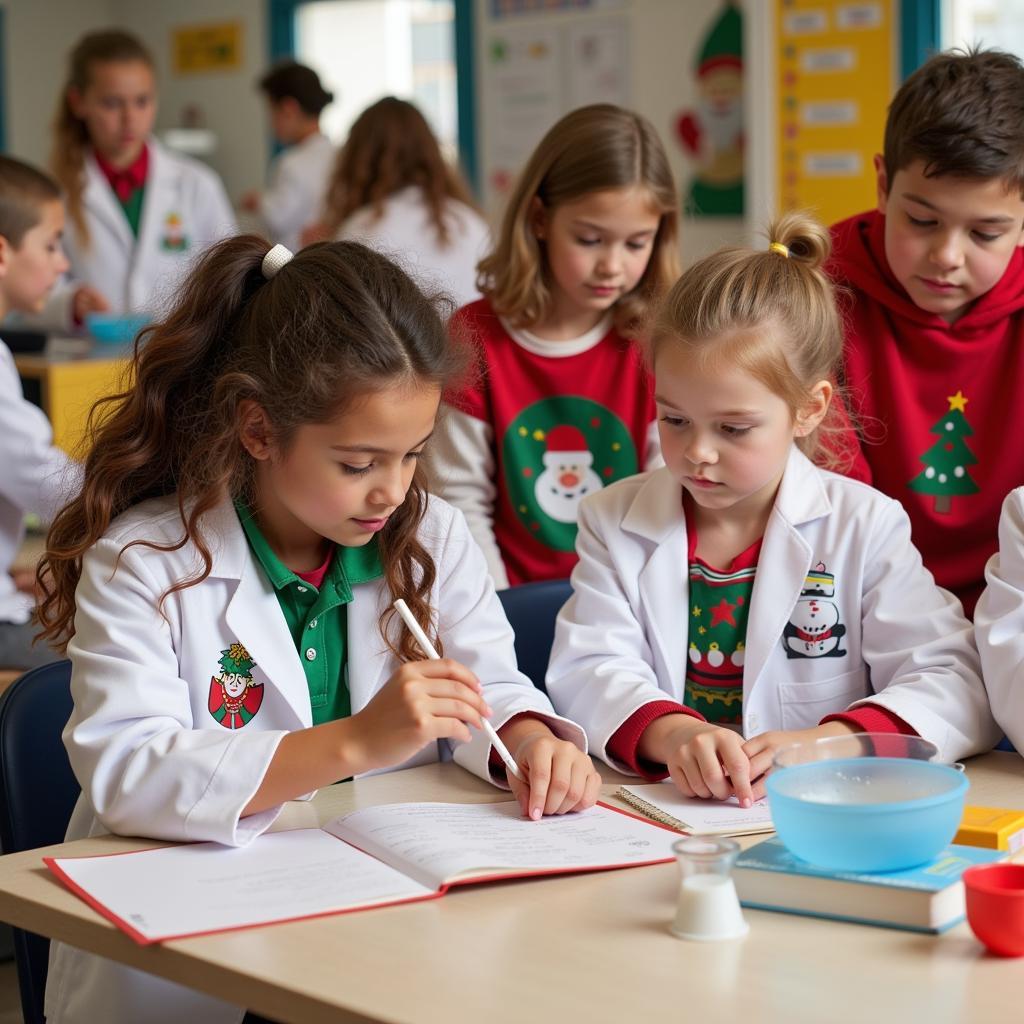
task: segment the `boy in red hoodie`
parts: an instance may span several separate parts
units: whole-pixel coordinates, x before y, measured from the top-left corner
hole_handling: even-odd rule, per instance
[[[847,290],[845,368],[847,399],[859,421],[864,439],[852,475],[862,477],[903,504],[911,518],[914,541],[939,584],[958,594],[969,616],[984,585],[984,563],[996,549],[1000,506],[1007,492],[1024,483],[1024,157],[1024,67],[1016,57],[996,51],[948,52],[931,59],[904,82],[889,108],[883,154],[875,157],[879,208],[834,225],[833,278]]]

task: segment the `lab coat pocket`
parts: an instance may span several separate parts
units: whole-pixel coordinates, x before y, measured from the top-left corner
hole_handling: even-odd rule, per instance
[[[826,715],[843,711],[855,701],[870,695],[871,691],[866,670],[861,669],[823,680],[781,683],[779,687],[782,727],[787,730],[809,728],[817,725]]]

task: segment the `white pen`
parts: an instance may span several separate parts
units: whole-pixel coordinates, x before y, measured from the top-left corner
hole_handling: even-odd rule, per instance
[[[393,606],[402,618],[405,624],[429,659],[434,660],[440,660],[439,655],[415,619],[403,599],[395,599]],[[515,761],[494,729],[486,718],[481,718],[483,730],[490,740],[495,750],[510,772],[521,781],[525,781]]]

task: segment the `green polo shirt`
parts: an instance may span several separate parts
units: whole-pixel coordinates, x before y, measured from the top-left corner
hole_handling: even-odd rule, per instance
[[[336,546],[333,557],[319,590],[285,566],[273,551],[246,505],[238,500],[235,507],[250,547],[272,584],[304,669],[309,692],[314,725],[346,717],[351,713],[347,666],[347,618],[346,605],[352,601],[352,587],[382,577],[383,571],[375,538],[363,547]]]

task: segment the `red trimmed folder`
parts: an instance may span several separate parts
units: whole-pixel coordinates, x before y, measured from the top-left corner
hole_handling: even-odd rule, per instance
[[[489,804],[412,803],[384,805],[357,810],[320,828],[269,833],[238,849],[211,843],[196,843],[122,854],[76,858],[44,858],[45,863],[71,890],[141,944],[436,898],[454,886],[503,879],[626,868],[670,861],[677,832],[601,803],[585,812],[531,821],[522,817],[515,801]]]

